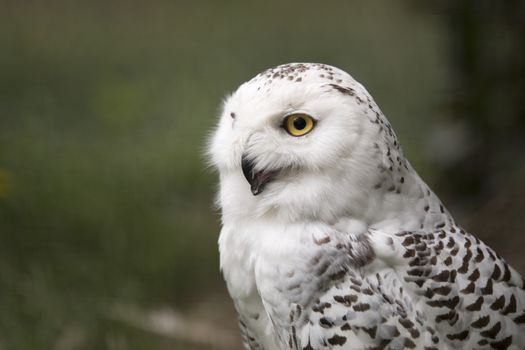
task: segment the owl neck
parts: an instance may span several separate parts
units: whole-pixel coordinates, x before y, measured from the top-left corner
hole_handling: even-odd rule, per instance
[[[363,215],[368,225],[377,228],[392,231],[415,231],[425,229],[437,229],[453,222],[452,217],[435,194],[428,186],[418,175],[408,162],[406,162],[406,168],[395,174],[390,182],[386,182],[386,186],[382,188],[378,188],[376,193],[372,196],[376,200],[371,200],[367,212]]]
[[[453,220],[439,199],[419,176],[405,157],[395,134],[384,116],[379,114],[384,123],[379,123],[379,129],[365,128],[360,145],[354,150],[351,161],[347,161],[343,168],[346,173],[352,174],[353,184],[351,188],[352,202],[357,203],[350,207],[346,215],[365,222],[369,226],[383,228],[387,227],[392,230],[408,230],[431,229]]]
[[[336,226],[342,230],[365,230],[369,227],[398,231],[405,230],[412,231],[421,229],[436,228],[453,220],[438,198],[420,178],[407,161],[406,166],[393,172],[388,169],[373,176],[362,167],[334,169],[332,174],[325,174],[327,179],[343,178],[336,183],[318,180],[319,186],[300,193],[289,186],[270,188],[274,192],[265,197],[261,196],[253,196],[249,190],[242,173],[234,174],[221,178],[221,191],[219,200],[222,208],[223,222],[236,224],[247,221],[267,220],[285,225],[308,222],[322,222]],[[341,173],[352,174],[352,177],[341,178]],[[346,223],[352,223],[347,228]],[[303,179],[305,183],[309,180]]]

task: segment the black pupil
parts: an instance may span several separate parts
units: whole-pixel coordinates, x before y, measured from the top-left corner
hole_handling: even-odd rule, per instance
[[[299,118],[295,118],[293,122],[294,127],[298,130],[301,130],[305,128],[307,124],[307,123],[305,119],[301,117],[297,117]]]

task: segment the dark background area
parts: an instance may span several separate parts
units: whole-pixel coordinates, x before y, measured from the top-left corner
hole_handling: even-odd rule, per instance
[[[216,177],[204,164],[203,151],[206,138],[215,123],[223,96],[265,68],[288,62],[323,62],[346,70],[367,87],[395,128],[409,160],[442,199],[459,223],[492,246],[524,274],[525,218],[525,1],[373,1],[365,2],[273,1],[257,2],[235,1],[5,1],[0,1],[0,349],[240,349],[235,316],[219,272],[217,246],[219,216],[213,205]]]

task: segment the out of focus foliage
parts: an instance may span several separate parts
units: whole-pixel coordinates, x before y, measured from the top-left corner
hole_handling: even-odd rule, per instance
[[[514,233],[524,228],[519,208],[524,209],[523,172],[524,91],[523,50],[524,2],[501,5],[452,5],[381,1],[362,2],[276,1],[255,2],[233,1],[12,1],[2,1],[0,8],[0,349],[192,349],[189,344],[137,329],[112,317],[115,304],[149,309],[168,306],[213,324],[224,323],[235,330],[235,320],[220,277],[216,245],[220,222],[213,206],[214,174],[206,167],[203,157],[206,136],[215,123],[223,96],[263,69],[285,62],[310,61],[332,64],[346,70],[367,87],[395,127],[410,160],[428,182],[439,185],[440,190],[471,227],[490,227],[480,223],[492,213],[511,224]],[[504,253],[517,255],[511,262],[525,266],[511,245],[499,244]],[[496,242],[497,232],[486,231],[484,239]]]

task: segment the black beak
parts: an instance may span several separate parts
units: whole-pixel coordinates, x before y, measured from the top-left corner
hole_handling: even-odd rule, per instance
[[[261,193],[268,182],[273,179],[277,172],[278,171],[263,171],[255,172],[254,167],[255,165],[253,161],[243,155],[241,160],[242,166],[242,170],[244,175],[251,187],[251,191],[253,195],[257,195]]]

